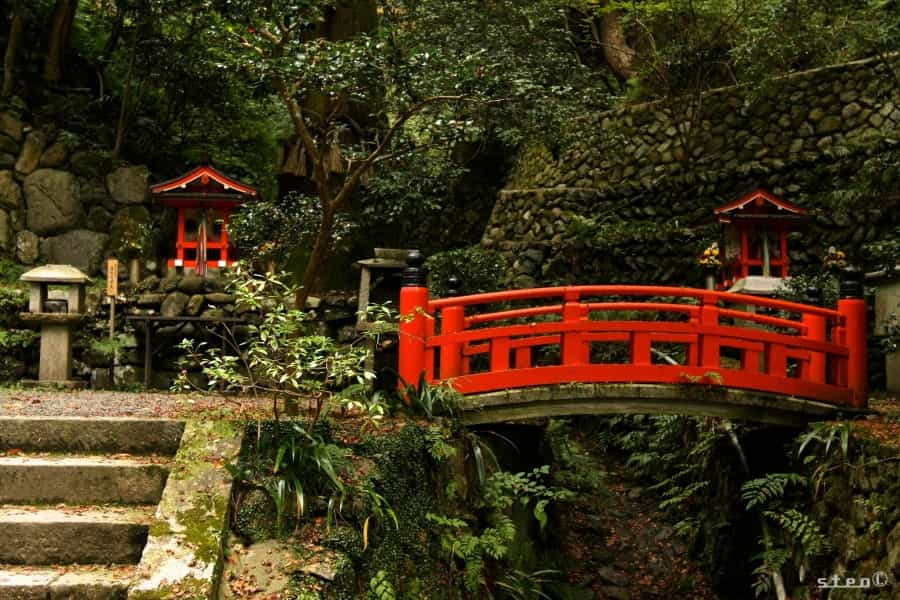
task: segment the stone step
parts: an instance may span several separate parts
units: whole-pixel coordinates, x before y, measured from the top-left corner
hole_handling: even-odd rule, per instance
[[[103,456],[48,456],[17,454],[13,456],[0,456],[0,504],[51,504],[60,502],[74,504],[116,503],[129,504],[153,504],[158,503],[168,475],[167,461],[152,457],[123,455]]]
[[[27,567],[0,565],[0,600],[125,600],[128,588],[134,577],[135,568],[131,565],[112,565],[108,567],[98,568],[94,566],[68,566],[63,568],[45,567]]]
[[[184,421],[161,419],[119,418],[37,417],[20,417],[2,416],[0,420],[0,452],[11,449],[31,451],[73,452],[84,453],[121,452],[133,454],[151,454],[174,455],[178,448],[184,427]]]
[[[148,535],[149,524],[155,510],[153,506],[59,506],[54,508],[11,506],[0,506],[0,529],[3,533],[0,542],[0,563],[24,565],[135,563],[139,560]]]

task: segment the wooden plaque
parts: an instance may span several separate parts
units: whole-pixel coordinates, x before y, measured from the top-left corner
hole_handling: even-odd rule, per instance
[[[118,290],[118,268],[119,264],[117,259],[113,258],[107,259],[107,288],[106,293],[107,297],[116,297]]]

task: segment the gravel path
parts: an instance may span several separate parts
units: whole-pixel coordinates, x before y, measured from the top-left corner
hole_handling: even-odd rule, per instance
[[[255,402],[251,399],[199,394],[179,394],[160,392],[133,392],[77,390],[71,391],[50,391],[21,388],[0,388],[0,416],[80,416],[84,417],[103,416],[117,417],[178,418],[204,416],[222,418],[252,416],[260,413],[267,414],[272,406],[267,402]]]

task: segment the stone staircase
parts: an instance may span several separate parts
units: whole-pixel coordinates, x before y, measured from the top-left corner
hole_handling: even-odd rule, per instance
[[[121,418],[0,417],[0,600],[109,600],[125,598],[148,536],[148,529],[168,476],[170,462],[178,447],[185,424],[177,421]]]

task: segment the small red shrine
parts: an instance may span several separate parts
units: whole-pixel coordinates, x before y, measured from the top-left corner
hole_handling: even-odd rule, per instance
[[[774,292],[781,280],[789,276],[788,234],[809,219],[805,209],[783,200],[763,189],[758,188],[741,198],[715,209],[714,213],[723,225],[724,247],[722,282],[721,288],[748,293],[766,294]]]
[[[257,196],[256,190],[227,176],[208,165],[202,165],[177,178],[151,186],[152,195],[164,205],[175,207],[178,212],[177,239],[174,258],[168,260],[169,267],[182,267],[195,270],[202,274],[209,268],[228,267],[234,263],[232,250],[230,246],[227,229],[231,213],[248,200]]]

